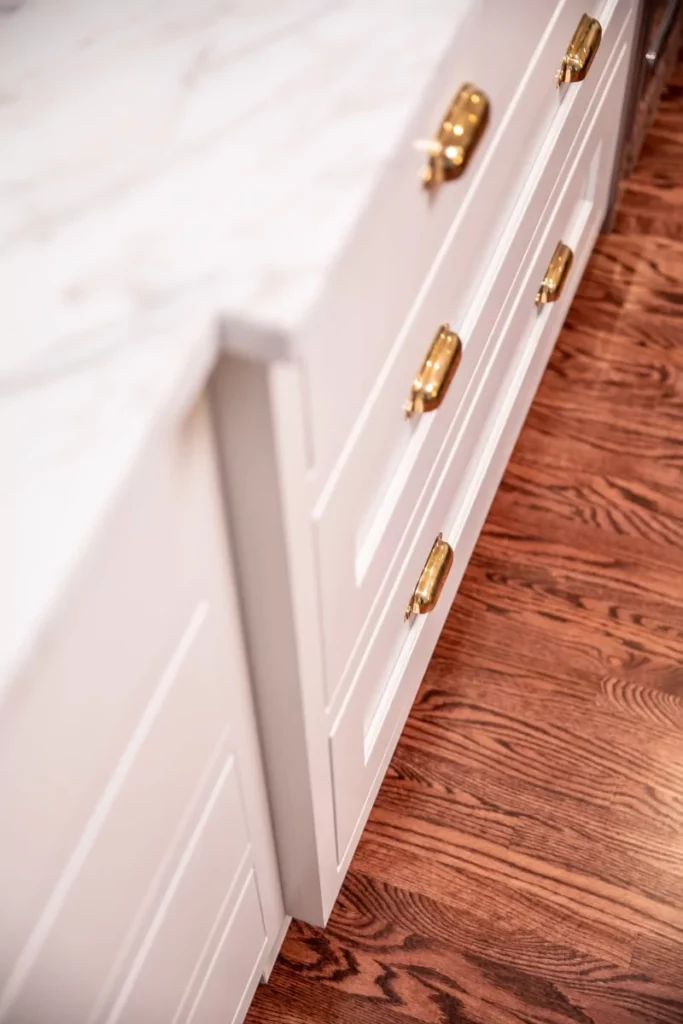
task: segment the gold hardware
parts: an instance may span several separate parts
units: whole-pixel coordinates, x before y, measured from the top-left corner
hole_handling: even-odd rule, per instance
[[[566,278],[573,260],[573,252],[564,242],[559,242],[548,265],[545,275],[535,299],[537,305],[554,302],[560,298]]]
[[[467,163],[486,124],[489,108],[488,97],[472,83],[466,83],[461,86],[446,113],[433,141],[427,145],[428,163],[420,174],[425,188],[436,188],[443,182],[457,178],[462,172]]]
[[[439,534],[435,541],[421,574],[405,614],[405,620],[409,619],[411,615],[428,613],[435,607],[451,568],[453,560],[453,551],[450,545]]]
[[[585,13],[581,18],[563,59],[562,64],[556,75],[556,82],[558,86],[569,83],[582,81],[586,77],[600,45],[602,34],[600,22]]]
[[[462,348],[460,337],[445,324],[439,327],[422,366],[413,382],[410,396],[404,405],[405,416],[410,417],[414,412],[421,413],[432,411],[439,407],[444,398],[456,370],[461,360]]]

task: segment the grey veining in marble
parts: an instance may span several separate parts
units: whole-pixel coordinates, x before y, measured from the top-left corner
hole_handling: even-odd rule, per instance
[[[333,259],[353,226],[468,4],[465,0],[348,0],[240,0],[120,0],[33,0],[3,17],[0,43],[0,132],[3,160],[0,170],[0,282],[4,328],[10,325],[15,339],[0,344],[0,365],[7,367],[55,346],[77,345],[106,330],[122,341],[155,316],[196,293],[205,311],[272,328],[276,337],[296,328],[319,290]]]

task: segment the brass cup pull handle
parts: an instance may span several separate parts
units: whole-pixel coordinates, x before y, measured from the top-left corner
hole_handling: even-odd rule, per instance
[[[405,614],[406,621],[413,615],[425,614],[433,610],[436,605],[453,563],[453,551],[450,545],[439,534],[435,541],[421,574]]]
[[[545,275],[535,299],[536,305],[540,305],[557,301],[560,297],[573,260],[573,252],[564,242],[559,242],[548,265]]]
[[[404,404],[404,410],[407,418],[416,413],[428,412],[440,407],[462,357],[462,345],[459,337],[447,324],[439,327],[422,366],[413,382],[409,398]]]
[[[580,82],[586,77],[599,48],[602,36],[602,29],[599,21],[585,14],[581,18],[563,59],[562,63],[556,75],[556,82],[558,86],[574,82]]]
[[[488,118],[489,106],[488,97],[473,83],[463,83],[445,114],[432,141],[427,144],[428,161],[421,174],[423,185],[430,189],[438,187],[442,182],[456,179],[465,168],[485,127]]]

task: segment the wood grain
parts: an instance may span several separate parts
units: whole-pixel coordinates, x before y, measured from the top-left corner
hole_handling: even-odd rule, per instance
[[[324,931],[293,923],[269,985],[259,989],[248,1024],[343,1022],[453,1024],[681,1024],[683,1020],[683,68],[676,68],[634,174],[622,187],[614,234],[599,240],[407,723],[329,924]]]

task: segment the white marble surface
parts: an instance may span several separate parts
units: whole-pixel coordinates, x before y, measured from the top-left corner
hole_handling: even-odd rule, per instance
[[[0,0],[0,404],[2,628],[0,634],[0,686],[16,666],[49,615],[145,438],[189,383],[198,388],[210,365],[219,321],[256,350],[282,352],[316,296],[472,0],[220,0]]]

